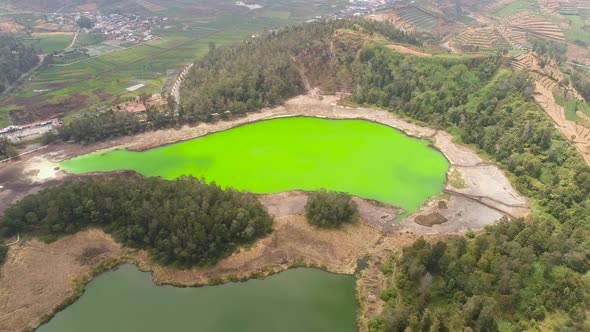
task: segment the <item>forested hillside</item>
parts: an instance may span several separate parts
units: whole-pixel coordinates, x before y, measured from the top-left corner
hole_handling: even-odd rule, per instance
[[[31,233],[51,240],[62,234],[71,234],[89,226],[101,227],[125,245],[148,250],[157,262],[184,267],[214,263],[221,258],[230,254],[240,245],[249,243],[271,232],[272,219],[254,195],[229,189],[223,190],[213,183],[209,185],[194,178],[186,177],[173,181],[124,175],[70,181],[25,198],[6,211],[0,222],[0,235],[9,236],[18,233]]]
[[[307,27],[294,28],[228,49],[217,50],[195,66],[183,90],[185,112],[192,114],[229,111],[240,112],[271,105],[301,91],[303,81],[327,91],[344,90],[351,93],[350,102],[384,108],[455,134],[457,139],[475,147],[500,163],[510,175],[517,189],[532,199],[534,209],[532,217],[525,220],[505,221],[484,231],[473,239],[458,237],[434,244],[419,241],[383,269],[393,277],[390,288],[381,295],[386,304],[382,315],[371,321],[371,331],[455,331],[470,328],[475,331],[514,331],[539,328],[541,323],[561,329],[587,331],[586,312],[590,303],[590,200],[590,168],[560,136],[544,113],[532,102],[530,81],[526,75],[512,73],[504,65],[508,59],[498,56],[479,57],[439,56],[424,58],[402,55],[387,48],[386,34],[369,31],[361,20],[353,24],[344,22],[314,24]],[[285,74],[267,78],[284,88],[277,96],[262,84],[271,72],[256,64],[245,68],[248,61],[274,65],[262,59],[256,49],[283,58],[275,65]],[[404,40],[412,43],[411,37],[399,35]],[[297,70],[305,79],[295,76]]]
[[[10,36],[0,34],[0,93],[4,92],[8,86],[20,78],[23,73],[25,73],[37,64],[39,60],[34,51],[33,48],[27,47],[16,39]]]
[[[387,301],[382,316],[372,321],[371,329],[375,331],[404,331],[407,327],[412,330],[453,331],[469,327],[476,331],[515,331],[537,329],[542,322],[565,329],[587,331],[586,312],[590,303],[590,280],[587,275],[590,268],[590,169],[581,157],[559,135],[550,121],[531,100],[529,94],[532,90],[526,77],[500,69],[490,78],[489,66],[450,66],[445,62],[404,58],[380,47],[360,55],[367,66],[360,91],[351,98],[355,101],[375,104],[454,133],[463,142],[475,146],[500,163],[511,175],[516,188],[522,193],[532,198],[535,209],[528,220],[505,221],[487,229],[472,240],[458,237],[434,244],[418,241],[384,270],[393,278],[389,289],[381,295]],[[381,69],[369,69],[369,63],[382,63]],[[413,68],[415,75],[404,75],[404,68]],[[401,85],[407,94],[396,91]],[[478,83],[478,75],[485,84]],[[457,76],[459,68],[465,71]],[[391,93],[380,94],[383,89]]]
[[[306,83],[312,86],[319,86],[325,91],[331,92],[353,88],[350,66],[354,61],[356,52],[361,48],[366,36],[413,44],[419,43],[415,37],[396,30],[387,24],[363,20],[341,20],[290,27],[277,32],[249,40],[231,47],[212,49],[210,53],[194,65],[184,82],[182,89],[181,117],[191,121],[205,118],[210,114],[228,111],[239,114],[277,105],[289,98],[304,92]],[[308,82],[303,81],[302,77],[306,78]]]

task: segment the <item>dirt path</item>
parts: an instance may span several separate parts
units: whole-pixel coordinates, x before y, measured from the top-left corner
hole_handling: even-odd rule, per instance
[[[74,46],[77,41],[79,34],[80,29],[79,31],[79,29],[75,31],[73,38],[71,42],[66,48],[66,49],[70,49],[74,47]]]
[[[401,45],[389,44],[391,45],[386,45],[386,47],[403,54],[416,56],[421,57],[432,57],[432,54],[420,51],[407,47]]]
[[[57,162],[98,150],[125,148],[139,151],[216,132],[247,123],[286,116],[310,116],[341,119],[363,119],[388,125],[415,137],[431,139],[433,147],[443,152],[452,166],[447,176],[462,177],[462,185],[455,189],[449,180],[445,189],[458,195],[442,195],[427,202],[422,210],[398,222],[393,221],[400,211],[392,207],[355,198],[360,210],[360,221],[341,230],[317,230],[307,224],[302,216],[307,194],[299,191],[258,196],[275,220],[274,232],[251,247],[229,257],[212,267],[182,270],[158,266],[150,262],[146,253],[122,248],[101,231],[91,230],[65,237],[53,244],[44,244],[36,240],[22,240],[11,248],[7,262],[0,273],[0,330],[20,330],[26,327],[35,327],[43,316],[51,314],[63,301],[72,296],[75,282],[90,272],[99,261],[108,257],[125,257],[139,265],[140,269],[153,271],[155,282],[183,285],[205,284],[213,279],[246,278],[251,275],[278,272],[296,263],[321,267],[329,271],[350,274],[355,273],[358,259],[364,260],[369,266],[357,274],[357,295],[359,299],[360,331],[367,331],[366,320],[380,311],[382,303],[378,296],[387,281],[380,271],[381,263],[390,255],[422,235],[433,239],[472,229],[476,230],[493,223],[504,215],[523,216],[529,212],[526,200],[515,191],[502,171],[492,163],[482,159],[470,149],[453,143],[449,134],[406,122],[385,111],[363,108],[342,107],[337,105],[338,98],[333,96],[314,97],[301,95],[288,101],[282,106],[265,110],[234,120],[147,133],[86,146],[66,144],[56,144],[0,165],[0,213],[19,198],[60,182],[72,176],[56,170]],[[435,212],[450,220],[431,227],[419,225],[413,221],[418,216]],[[85,265],[81,263],[86,252],[95,252],[94,248],[107,248]]]
[[[188,72],[192,67],[195,63],[191,63],[183,68],[176,79],[172,88],[172,94],[176,103],[177,107],[180,105],[180,87],[181,87],[185,77]]]

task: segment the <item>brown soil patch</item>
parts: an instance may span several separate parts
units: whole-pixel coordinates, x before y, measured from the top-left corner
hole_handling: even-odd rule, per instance
[[[432,227],[433,225],[437,225],[442,224],[448,221],[448,219],[443,216],[439,213],[438,212],[434,212],[426,215],[421,215],[416,217],[415,220],[416,223],[423,226]]]
[[[589,65],[590,65],[590,49],[576,45],[577,44],[568,44],[567,51],[567,57],[569,61],[574,61],[582,64]]]
[[[43,36],[60,35],[68,35],[70,36],[74,34],[71,32],[66,32],[56,31],[54,32],[38,32],[32,33],[32,35],[33,37],[38,36]]]
[[[392,45],[387,45],[387,48],[389,48],[395,51],[403,54],[412,55],[420,57],[431,57],[432,55],[433,54],[422,52],[405,46],[390,44]]]
[[[12,20],[8,20],[10,21],[6,21],[0,22],[0,33],[19,33],[23,31],[24,27],[21,25]]]
[[[42,20],[38,20],[33,28],[37,32],[42,34],[45,33],[49,33],[49,34],[57,32],[65,35],[72,34],[76,29],[76,27],[72,25],[64,24],[63,25],[54,23],[50,23]]]
[[[273,217],[282,217],[290,215],[305,215],[305,207],[308,197],[308,193],[303,191],[289,191],[280,193],[257,195],[262,204]],[[388,233],[392,231],[391,222],[395,217],[403,212],[401,209],[375,201],[363,199],[358,197],[353,197],[352,200],[357,206],[359,217],[366,223],[382,233]]]
[[[61,117],[71,110],[84,108],[88,104],[89,97],[78,93],[76,93],[64,97],[62,100],[56,103],[50,103],[43,95],[39,95],[28,98],[24,98],[10,97],[4,100],[3,105],[9,105],[14,104],[23,106],[23,110],[14,110],[9,112],[10,116],[16,124],[23,124],[57,117]]]
[[[35,328],[45,316],[49,315],[66,299],[74,294],[73,282],[91,271],[96,264],[105,258],[119,256],[124,250],[109,237],[99,230],[88,230],[61,239],[51,244],[46,244],[36,239],[30,239],[10,248],[8,259],[0,271],[0,331],[21,331],[28,328]]]

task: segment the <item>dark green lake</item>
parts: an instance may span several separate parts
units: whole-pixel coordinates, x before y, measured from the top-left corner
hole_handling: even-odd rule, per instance
[[[181,288],[170,286],[157,286],[152,282],[150,274],[141,272],[133,265],[124,265],[117,270],[104,273],[90,282],[81,298],[54,317],[51,321],[39,328],[38,332],[161,332],[184,331],[222,332],[237,331],[243,332],[310,331],[326,332],[355,331],[357,305],[355,299],[355,280],[353,276],[337,275],[315,269],[301,268],[289,270],[260,280],[256,279],[242,282],[196,288]]]

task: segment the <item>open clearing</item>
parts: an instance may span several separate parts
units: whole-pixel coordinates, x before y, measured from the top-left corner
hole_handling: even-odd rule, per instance
[[[412,55],[420,57],[432,57],[432,54],[423,52],[404,46],[400,45],[390,44],[391,45],[387,45],[387,47],[395,51],[403,54]]]
[[[300,96],[287,101],[283,106],[263,110],[235,120],[142,134],[87,146],[56,144],[24,156],[20,159],[0,165],[0,181],[4,186],[0,191],[0,212],[19,198],[73,176],[55,169],[55,163],[76,156],[103,149],[124,148],[140,151],[165,144],[193,138],[250,122],[279,117],[299,115],[349,119],[364,119],[385,124],[417,137],[429,138],[435,147],[443,152],[451,164],[449,172],[456,179],[452,183],[461,183],[457,178],[459,173],[465,184],[455,188],[448,182],[444,195],[433,199],[420,211],[398,222],[392,222],[399,212],[395,208],[358,200],[361,220],[340,230],[317,230],[306,223],[302,214],[307,195],[301,191],[259,196],[261,201],[275,218],[274,232],[248,249],[244,249],[211,267],[180,270],[153,264],[145,252],[120,248],[109,236],[97,230],[89,230],[65,237],[51,244],[45,244],[33,239],[23,240],[11,248],[7,262],[0,272],[0,293],[4,302],[0,304],[0,329],[17,330],[38,325],[42,316],[49,315],[73,293],[74,281],[84,277],[103,257],[120,257],[125,261],[134,262],[143,270],[154,271],[155,282],[185,285],[193,285],[233,278],[246,278],[253,274],[266,274],[280,271],[296,263],[321,267],[329,271],[352,274],[356,270],[357,258],[366,260],[368,267],[357,275],[357,295],[360,300],[361,331],[366,330],[366,319],[379,311],[382,306],[378,296],[386,282],[379,269],[383,260],[393,252],[411,243],[421,234],[433,239],[443,237],[447,234],[479,229],[503,216],[519,217],[528,214],[527,201],[512,189],[506,177],[497,166],[480,158],[471,150],[453,143],[449,134],[408,123],[385,111],[337,106],[338,97],[324,96],[321,100],[310,96]],[[416,216],[437,213],[450,221],[429,227],[414,223]],[[95,246],[108,249],[85,265],[78,258]]]

